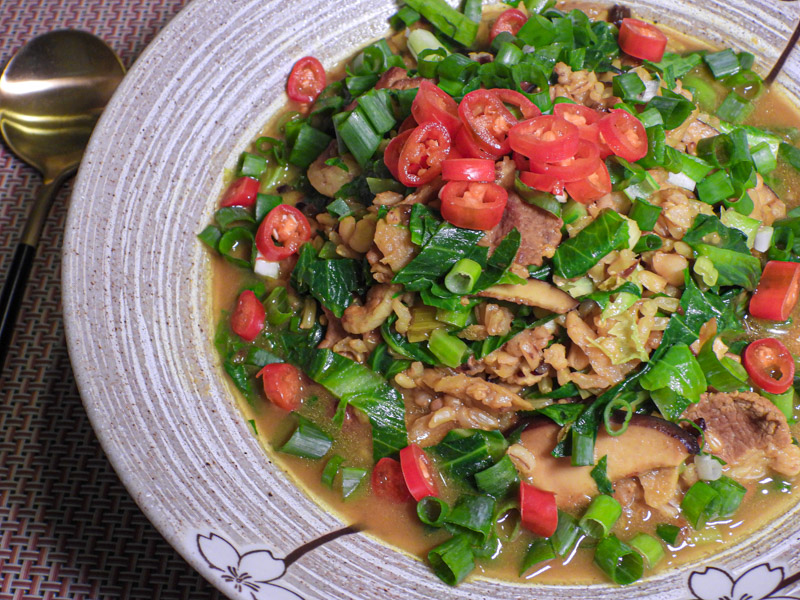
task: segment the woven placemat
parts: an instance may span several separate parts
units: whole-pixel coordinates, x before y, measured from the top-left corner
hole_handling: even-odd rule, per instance
[[[0,600],[79,599],[219,599],[223,598],[170,547],[140,511],[109,464],[91,428],[76,387],[67,352],[61,308],[61,250],[71,185],[62,188],[46,225],[0,387]],[[110,43],[128,68],[147,44],[183,6],[187,0],[0,0],[0,66],[31,37],[54,29],[73,28],[91,31]],[[4,280],[30,206],[42,179],[0,144],[0,281]]]

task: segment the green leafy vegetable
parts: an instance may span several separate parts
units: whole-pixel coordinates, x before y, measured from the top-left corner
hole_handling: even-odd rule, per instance
[[[303,294],[310,294],[325,306],[337,317],[341,317],[344,311],[352,302],[352,294],[362,288],[361,266],[358,262],[352,259],[339,258],[335,259],[319,259],[312,245],[307,243],[300,250],[298,261],[291,275],[291,284],[297,292]]]
[[[627,248],[629,244],[629,226],[627,220],[612,210],[607,209],[602,211],[597,218],[574,237],[562,242],[558,247],[553,257],[553,262],[556,275],[569,279],[582,276],[600,260],[612,251]]]
[[[607,455],[601,458],[595,467],[593,467],[590,473],[597,486],[598,489],[601,494],[613,495],[614,491],[613,485],[607,476]]]
[[[689,404],[699,402],[701,393],[705,392],[707,385],[703,371],[687,344],[677,344],[672,346],[660,360],[654,363],[650,369],[641,376],[640,383],[644,389],[650,391],[653,399],[665,418],[676,421]]]
[[[488,468],[503,455],[507,446],[507,442],[500,432],[466,429],[456,429],[450,431],[440,443],[432,447],[432,451],[442,460],[437,461],[441,468],[452,475],[464,479]]]

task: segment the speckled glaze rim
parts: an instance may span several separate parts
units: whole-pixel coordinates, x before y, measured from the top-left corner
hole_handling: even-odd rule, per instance
[[[63,258],[64,315],[71,359],[83,400],[101,443],[128,490],[161,533],[201,573],[231,598],[384,599],[572,598],[586,594],[584,586],[523,586],[478,579],[453,589],[440,584],[425,565],[362,534],[346,536],[341,523],[304,495],[261,449],[228,392],[212,342],[207,257],[195,235],[209,222],[225,171],[284,100],[284,80],[293,62],[305,54],[316,55],[330,68],[366,41],[387,33],[386,19],[397,9],[393,2],[362,0],[336,5],[315,0],[303,3],[263,0],[195,0],[176,17],[139,58],[101,119],[82,165],[71,201]],[[591,586],[592,598],[654,598],[783,597],[795,587],[800,539],[796,508],[750,540],[713,557],[708,565],[689,565],[624,589],[603,585]],[[750,2],[648,0],[635,5],[637,15],[755,53],[759,72],[766,72],[796,22],[800,4],[761,0]],[[799,98],[800,55],[795,54],[780,81]]]

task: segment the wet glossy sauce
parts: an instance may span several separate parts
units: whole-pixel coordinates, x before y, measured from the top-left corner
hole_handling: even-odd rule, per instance
[[[314,461],[281,454],[275,451],[290,435],[295,426],[295,420],[287,417],[287,413],[264,402],[254,407],[249,405],[229,382],[231,393],[238,398],[245,418],[253,422],[260,442],[275,460],[300,487],[344,522],[358,524],[368,533],[410,554],[421,557],[449,536],[444,532],[425,529],[417,519],[414,503],[393,504],[375,499],[369,492],[369,482],[363,483],[353,497],[344,501],[335,485],[333,491],[320,483],[320,475],[326,460]],[[668,549],[667,554],[654,571],[659,572],[719,551],[728,545],[739,541],[776,519],[797,502],[800,491],[778,477],[764,477],[761,481],[750,485],[744,502],[733,518],[711,524],[702,530],[681,536],[677,547]],[[480,560],[477,573],[517,582],[534,579],[537,583],[562,583],[579,584],[607,581],[592,563],[592,552],[578,548],[563,563],[557,560],[537,566],[520,579],[518,571],[524,552],[532,537],[524,533],[503,542],[504,551],[498,560]],[[336,440],[329,455],[338,454],[346,458],[345,466],[359,467],[370,470],[372,463],[369,426],[351,416],[340,432],[330,431]],[[747,123],[772,129],[800,126],[800,114],[783,93],[768,90],[759,100],[757,109]],[[218,316],[232,307],[243,282],[243,273],[219,257],[212,260],[213,314]],[[319,424],[328,422],[335,410],[335,402],[322,388],[306,380],[306,399],[301,412]],[[624,540],[640,530],[655,536],[655,526],[660,523],[673,522],[654,511],[644,513],[643,518],[628,522],[624,513],[613,531]],[[798,205],[797,196],[800,185],[800,176],[789,168],[782,167],[775,173],[782,182],[782,189],[776,190],[790,208]],[[795,355],[800,354],[800,328],[783,326],[765,331],[749,322],[753,338],[767,334],[780,336]],[[668,30],[671,40],[668,50],[683,52],[710,46]],[[444,497],[447,501],[455,500],[459,490],[450,490],[452,498]],[[578,3],[570,3],[566,8],[587,7]],[[800,313],[795,313],[795,322],[800,322]],[[793,432],[798,435],[800,431],[796,425]]]

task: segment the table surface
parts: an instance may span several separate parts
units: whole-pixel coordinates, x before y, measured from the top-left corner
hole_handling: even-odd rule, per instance
[[[224,598],[174,551],[141,512],[116,475],[99,444],[82,405],[70,365],[64,332],[61,302],[61,250],[71,187],[69,183],[60,191],[44,231],[0,387],[0,600],[81,599],[220,599]],[[185,4],[187,0],[0,0],[0,65],[4,65],[25,42],[38,34],[61,28],[89,30],[111,44],[128,68],[149,42]],[[4,280],[30,207],[41,180],[37,172],[16,158],[0,143],[0,280]]]

